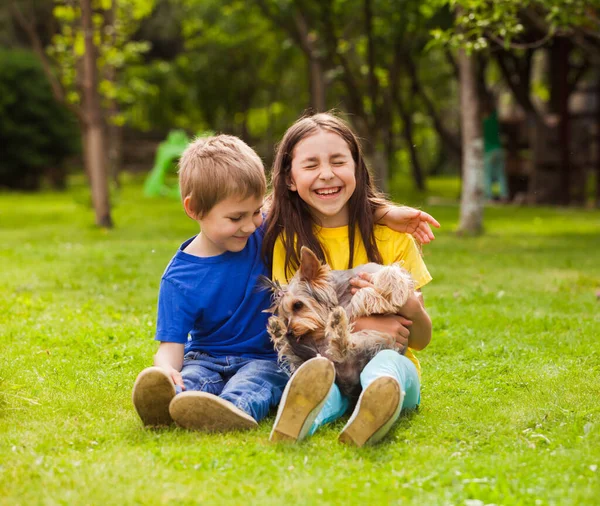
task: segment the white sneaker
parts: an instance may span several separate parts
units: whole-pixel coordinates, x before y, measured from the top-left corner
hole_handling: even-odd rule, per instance
[[[140,372],[136,379],[133,387],[132,398],[134,406],[144,425],[149,426],[167,426],[174,423],[169,413],[169,405],[171,401],[175,396],[176,392],[174,384],[169,375],[162,369],[158,367],[149,367]]]
[[[383,376],[375,380],[362,392],[352,415],[340,434],[339,441],[343,443],[360,447],[376,443],[382,439],[388,432],[400,413],[405,393],[396,379],[390,376]]]
[[[196,391],[189,391],[178,394],[170,403],[169,410],[172,419],[180,426],[187,429],[211,432],[224,432],[253,429],[259,425],[251,416],[228,401],[209,393]]]
[[[279,406],[276,419],[269,440],[273,441],[300,441],[305,438],[316,417],[325,403],[330,390],[335,380],[335,369],[333,363],[323,357],[316,357],[304,363],[297,369],[288,382],[282,396]]]

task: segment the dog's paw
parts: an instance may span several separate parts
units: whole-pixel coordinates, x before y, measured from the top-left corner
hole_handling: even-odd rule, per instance
[[[270,336],[274,339],[278,339],[282,338],[285,333],[285,327],[283,322],[280,318],[276,316],[271,316],[268,320],[267,330]]]
[[[391,306],[391,312],[396,312],[403,307],[410,295],[414,289],[414,282],[410,274],[398,264],[393,264],[376,273],[374,283],[378,291],[381,295]]]
[[[338,306],[332,310],[329,316],[328,325],[331,329],[335,329],[341,326],[345,328],[348,326],[348,318],[346,312],[342,307]]]
[[[352,297],[350,304],[350,312],[353,318],[357,318],[363,316],[368,316],[374,314],[384,314],[393,313],[392,308],[389,303],[376,289],[370,288],[363,288]]]

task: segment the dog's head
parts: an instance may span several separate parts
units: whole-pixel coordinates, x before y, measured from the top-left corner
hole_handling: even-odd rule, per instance
[[[331,310],[338,305],[337,295],[331,281],[331,270],[326,264],[322,264],[310,248],[302,247],[299,268],[287,286],[274,282],[269,282],[273,295],[273,305],[268,311],[278,316],[285,324],[285,332],[288,339],[293,337],[297,340],[308,335],[316,340],[322,338],[328,316]]]

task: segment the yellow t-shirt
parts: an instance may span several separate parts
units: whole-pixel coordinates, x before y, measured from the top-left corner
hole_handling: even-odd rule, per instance
[[[430,282],[432,278],[425,264],[422,259],[418,248],[412,236],[408,234],[396,232],[384,226],[375,225],[375,240],[385,266],[397,262],[403,262],[401,266],[412,275],[418,289]],[[333,270],[344,270],[348,268],[349,253],[348,242],[348,226],[334,228],[325,228],[315,227],[315,233],[323,248],[327,262]],[[286,284],[293,274],[286,276],[284,269],[285,251],[280,236],[275,243],[273,255],[272,279]],[[367,253],[357,228],[355,239],[354,266],[358,266],[368,262]],[[415,365],[420,377],[421,373],[420,364],[411,349],[407,349],[405,354]]]

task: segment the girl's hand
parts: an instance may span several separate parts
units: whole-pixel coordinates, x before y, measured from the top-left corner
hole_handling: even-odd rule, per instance
[[[376,213],[376,218],[378,223],[398,232],[411,234],[414,238],[422,244],[427,244],[436,238],[431,229],[431,225],[439,229],[440,225],[439,222],[426,212],[413,208],[402,206],[389,206],[382,209]]]
[[[361,288],[375,288],[371,281],[372,279],[372,274],[365,272],[361,272],[355,277],[349,280],[349,284],[352,286],[351,291],[352,295],[356,294]]]
[[[357,318],[354,322],[354,332],[362,330],[375,330],[390,335],[395,339],[401,350],[404,350],[408,345],[410,333],[409,326],[412,325],[412,321],[397,315],[374,315],[370,316]]]

